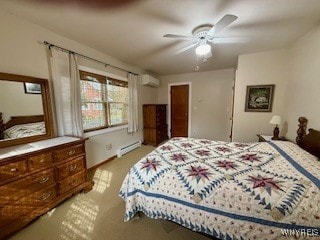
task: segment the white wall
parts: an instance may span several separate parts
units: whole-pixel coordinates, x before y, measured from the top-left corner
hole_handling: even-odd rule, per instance
[[[320,86],[320,26],[318,26],[297,41],[290,50],[290,75],[288,79],[286,118],[288,122],[288,132],[287,137],[292,140],[295,140],[298,121],[297,120],[300,116],[304,116],[309,120],[308,127],[320,130],[320,113],[319,108]]]
[[[0,10],[0,27],[1,31],[0,42],[0,72],[18,74],[49,79],[49,73],[45,47],[37,42],[42,41],[46,41],[96,59],[140,74],[144,73],[142,70],[124,63],[119,60],[95,50],[77,42],[61,36],[39,26],[17,17],[1,9]],[[130,142],[142,139],[141,123],[139,132],[131,136],[126,133],[126,129],[98,136],[92,137],[87,141],[87,161],[88,167],[95,165],[115,155],[118,147]],[[157,90],[151,89],[147,87],[139,85],[139,90],[138,94],[139,98],[139,121],[142,122],[142,109],[141,105],[144,103],[157,103]],[[105,145],[108,143],[113,143],[113,150],[107,151]]]
[[[288,73],[288,50],[276,50],[266,52],[242,55],[239,56],[238,61],[238,68],[236,73],[235,92],[234,120],[233,129],[233,141],[248,142],[257,141],[257,134],[262,134],[273,135],[274,126],[268,123],[273,115],[283,115],[286,106],[284,102],[286,97],[285,96]],[[244,112],[245,107],[246,89],[248,85],[265,85],[267,84],[275,84],[275,87],[272,112]]]
[[[320,94],[320,26],[317,26],[294,43],[285,50],[277,50],[259,53],[249,54],[239,56],[236,78],[234,118],[234,141],[257,141],[256,134],[260,133],[265,134],[272,135],[274,126],[268,123],[273,115],[280,115],[285,123],[280,126],[281,134],[293,141],[295,141],[298,124],[298,118],[301,116],[307,117],[309,121],[308,128],[320,129],[320,118],[318,102]],[[272,113],[259,113],[245,112],[244,108],[246,93],[246,85],[275,84],[276,86]]]
[[[210,71],[173,75],[159,77],[161,84],[158,90],[158,103],[163,104],[168,104],[168,87],[170,83],[191,82],[191,136],[189,137],[203,138],[228,141],[230,132],[230,123],[229,119],[231,115],[232,88],[234,76],[234,69],[225,69],[227,70]]]

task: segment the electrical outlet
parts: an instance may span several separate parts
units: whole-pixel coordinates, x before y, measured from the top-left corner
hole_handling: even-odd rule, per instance
[[[110,143],[111,144],[106,144],[106,148],[107,150],[111,150],[112,148],[112,144]]]

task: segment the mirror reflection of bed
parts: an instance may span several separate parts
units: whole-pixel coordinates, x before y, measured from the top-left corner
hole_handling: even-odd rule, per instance
[[[0,103],[1,101],[0,110],[2,117],[3,124],[1,127],[1,118],[0,121],[0,140],[3,141],[5,140],[21,138],[46,134],[44,120],[42,98],[41,94],[31,94],[27,92],[23,82],[16,82],[12,81],[0,80]]]
[[[46,132],[44,120],[44,116],[42,115],[19,116],[12,116],[8,122],[4,123],[1,121],[2,113],[0,113],[0,141],[9,140],[20,138],[29,137],[33,136],[46,134]]]
[[[49,138],[53,136],[52,118],[51,107],[51,102],[49,90],[49,85],[47,80],[28,76],[5,73],[0,73],[0,147],[4,147],[27,143]]]

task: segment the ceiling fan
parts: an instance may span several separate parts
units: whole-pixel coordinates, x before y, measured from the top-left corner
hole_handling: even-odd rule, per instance
[[[192,36],[187,36],[171,34],[166,34],[162,37],[170,38],[186,40],[192,42],[191,44],[175,52],[175,54],[181,53],[195,47],[196,54],[203,57],[205,62],[208,58],[212,57],[211,44],[228,43],[240,43],[247,40],[245,38],[223,37],[216,37],[216,34],[220,33],[221,31],[237,19],[238,17],[234,15],[227,14],[223,17],[214,25],[210,24],[206,24],[196,27],[192,32]]]

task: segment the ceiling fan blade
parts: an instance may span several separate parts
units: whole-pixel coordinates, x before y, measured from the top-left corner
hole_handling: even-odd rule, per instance
[[[198,46],[198,42],[197,42],[193,44],[191,44],[175,52],[174,55],[179,54],[192,48],[196,46],[197,44]]]
[[[207,33],[207,34],[209,37],[213,37],[213,36],[221,31],[226,27],[236,20],[238,17],[234,15],[227,14],[216,23]]]
[[[216,37],[211,40],[207,40],[215,44],[239,44],[246,43],[250,42],[250,39],[247,37],[220,37],[222,38],[218,37]]]
[[[175,38],[187,40],[193,40],[198,39],[192,36],[174,35],[176,34],[166,34],[162,37],[171,38]]]

